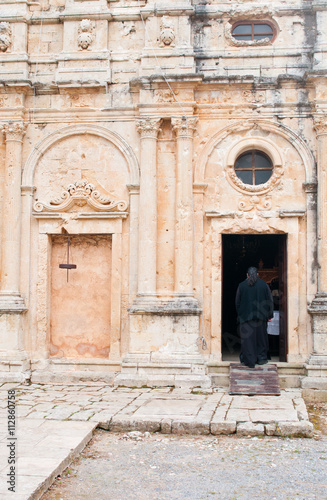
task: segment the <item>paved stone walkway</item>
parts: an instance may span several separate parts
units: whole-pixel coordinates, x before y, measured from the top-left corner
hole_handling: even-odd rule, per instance
[[[66,468],[73,457],[78,454],[90,439],[94,428],[98,426],[111,431],[126,432],[133,430],[179,434],[211,434],[215,435],[236,433],[241,436],[271,435],[284,436],[311,436],[314,428],[309,421],[307,411],[299,390],[283,390],[280,396],[229,396],[225,389],[218,388],[200,391],[167,388],[153,389],[139,389],[117,388],[100,385],[23,385],[6,383],[0,386],[0,498],[18,500],[39,498],[59,473]],[[15,460],[12,478],[8,476],[11,466],[8,462],[11,458]],[[15,493],[8,490],[10,478],[15,485]],[[10,404],[14,399],[9,399],[9,409],[15,408],[14,412],[8,410],[8,395],[15,399],[15,405]],[[15,428],[7,423],[13,419],[8,414],[15,416]]]

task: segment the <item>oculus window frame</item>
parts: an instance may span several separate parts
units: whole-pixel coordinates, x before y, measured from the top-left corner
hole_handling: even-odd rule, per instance
[[[259,186],[268,182],[273,173],[274,167],[271,158],[267,154],[260,150],[256,149],[248,150],[240,154],[236,159],[234,167],[236,176],[246,185],[253,186]]]
[[[276,30],[274,25],[270,21],[260,20],[244,20],[233,23],[231,30],[231,35],[237,42],[248,43],[267,41],[267,38],[270,44],[275,40],[276,36]],[[264,26],[268,26],[268,30],[264,31]],[[260,26],[263,26],[262,31],[260,31]]]

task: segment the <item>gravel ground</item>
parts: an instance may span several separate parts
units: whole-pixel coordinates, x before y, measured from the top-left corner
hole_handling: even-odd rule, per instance
[[[79,500],[83,499],[110,500],[170,500],[235,499],[294,500],[327,499],[327,404],[314,404],[308,407],[310,415],[316,426],[315,439],[294,439],[270,437],[258,438],[241,438],[234,436],[182,436],[155,434],[151,435],[128,434],[124,435],[98,430],[91,442],[80,456],[54,484],[41,500]]]

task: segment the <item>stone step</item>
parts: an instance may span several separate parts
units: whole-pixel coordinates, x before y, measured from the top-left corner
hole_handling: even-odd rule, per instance
[[[289,363],[277,362],[278,374],[281,388],[300,388],[302,379],[305,375],[305,369],[302,363]],[[230,362],[223,361],[218,363],[212,363],[208,364],[208,374],[211,379],[213,386],[220,387],[229,387],[229,380]]]

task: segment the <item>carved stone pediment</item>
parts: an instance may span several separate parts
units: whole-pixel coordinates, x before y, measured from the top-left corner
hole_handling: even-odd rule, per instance
[[[62,192],[60,196],[53,199],[48,203],[41,202],[37,200],[34,204],[34,210],[37,212],[65,212],[71,209],[75,206],[80,207],[87,206],[96,211],[102,212],[119,211],[125,211],[127,208],[127,202],[123,200],[116,201],[100,194],[100,192],[96,190],[94,185],[85,180],[81,180],[68,185],[67,190]]]

